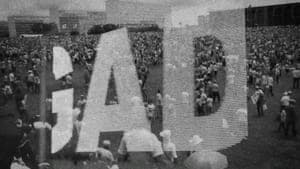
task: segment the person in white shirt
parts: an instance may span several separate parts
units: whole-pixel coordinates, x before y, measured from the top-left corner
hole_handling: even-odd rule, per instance
[[[101,147],[97,148],[96,153],[96,155],[95,153],[97,159],[99,159],[107,164],[108,167],[112,166],[112,164],[115,160],[111,151],[110,150],[111,144],[109,140],[104,140],[103,143],[103,147]]]
[[[288,92],[284,92],[284,93],[280,101],[281,103],[281,110],[287,108],[289,106],[290,100],[290,95],[289,97]]]
[[[33,91],[34,83],[34,76],[33,71],[29,70],[28,72],[27,79],[27,88],[30,90],[28,91]]]
[[[156,98],[157,106],[161,106],[162,104],[162,96],[160,90],[158,89],[156,96]]]
[[[10,85],[5,85],[3,89],[3,92],[6,97],[11,97],[11,96],[13,93],[12,89]]]
[[[143,163],[143,165],[145,165],[149,163],[148,161],[143,161],[148,159],[149,157],[153,159],[156,165],[160,168],[169,169],[174,168],[171,164],[166,158],[163,151],[161,142],[158,139],[154,134],[149,131],[145,129],[136,129],[129,131],[124,133],[124,134],[121,140],[118,150],[118,161],[127,161],[130,156],[130,162],[133,163]],[[143,149],[146,151],[138,153],[137,152],[137,151],[141,151],[138,149]],[[147,158],[142,158],[142,157],[146,157]]]
[[[266,88],[268,84],[268,79],[266,75],[262,75],[261,80],[262,85],[263,87],[263,91],[266,91]]]
[[[160,131],[160,135],[163,139],[163,149],[166,155],[173,163],[177,163],[177,158],[178,158],[176,150],[176,148],[175,144],[171,142],[171,131],[169,130],[165,130],[161,132]]]
[[[10,83],[14,83],[15,79],[14,73],[12,72],[10,73],[9,74],[9,79]]]
[[[69,73],[66,77],[66,84],[67,86],[71,86],[72,84],[72,77]]]
[[[208,97],[207,100],[206,114],[211,114],[213,110],[213,98]]]

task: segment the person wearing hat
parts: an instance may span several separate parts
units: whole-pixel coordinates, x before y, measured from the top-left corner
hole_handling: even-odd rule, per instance
[[[99,147],[96,151],[96,158],[98,158],[102,161],[103,161],[109,166],[113,165],[112,164],[115,160],[113,156],[113,155],[110,150],[111,144],[112,143],[108,140],[105,140],[102,142],[103,146],[104,147]]]
[[[220,101],[220,96],[219,89],[219,85],[218,85],[216,80],[214,80],[212,86],[212,97],[214,102],[216,102],[217,99],[218,101],[219,103]]]
[[[264,114],[263,106],[265,103],[264,93],[261,88],[257,86],[256,89],[256,95],[258,96],[256,104],[258,115],[259,116],[263,116]]]
[[[34,91],[33,90],[34,85],[33,87],[34,84],[34,74],[32,70],[30,70],[28,71],[27,80],[27,87],[30,92]]]
[[[282,97],[280,101],[281,102],[281,106],[280,111],[283,109],[287,108],[289,106],[290,102],[290,97],[288,92],[284,92]]]
[[[84,95],[80,95],[80,97],[78,101],[77,102],[77,106],[80,110],[82,112],[86,103],[86,100]]]
[[[149,100],[146,108],[147,116],[147,117],[150,121],[155,119],[156,117],[156,109],[155,105],[154,105],[152,100],[150,98]]]

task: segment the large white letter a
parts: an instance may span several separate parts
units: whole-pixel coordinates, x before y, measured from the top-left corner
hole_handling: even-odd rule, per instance
[[[150,129],[150,124],[147,120],[145,114],[145,109],[142,102],[142,97],[138,80],[135,66],[133,62],[133,58],[131,53],[127,30],[124,28],[118,30],[106,33],[102,35],[97,51],[97,57],[94,65],[94,69],[89,89],[87,103],[84,115],[83,123],[79,138],[77,149],[77,152],[90,152],[95,151],[98,145],[99,133],[101,132],[114,131],[125,131],[137,128],[143,128]],[[112,67],[113,67],[116,87],[117,91],[119,104],[111,105],[105,105],[106,95],[108,87],[108,83]]]

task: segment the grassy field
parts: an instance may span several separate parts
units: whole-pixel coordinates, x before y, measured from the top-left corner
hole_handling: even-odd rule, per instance
[[[248,138],[244,140],[240,143],[230,148],[219,151],[227,156],[229,163],[228,169],[299,169],[300,165],[300,137],[294,138],[290,136],[286,137],[281,133],[276,132],[277,130],[278,124],[275,120],[279,109],[279,99],[284,91],[291,89],[292,79],[290,73],[289,75],[283,74],[279,84],[274,86],[274,90],[275,96],[267,99],[269,109],[265,116],[260,118],[257,117],[255,106],[249,102],[248,105],[248,123],[249,133]],[[146,84],[146,91],[149,98],[154,98],[156,93],[157,89],[162,89],[162,66],[157,66],[155,67],[151,67],[149,77]],[[105,168],[104,165],[99,162],[88,162],[85,166],[83,161],[79,162],[78,166],[74,166],[70,160],[59,159],[55,159],[51,161],[55,169],[77,169]],[[74,102],[77,101],[79,96],[86,93],[87,89],[83,85],[84,81],[82,68],[79,66],[75,66],[75,71],[73,74],[73,87],[75,90]],[[146,160],[133,161],[119,164],[121,169],[142,169],[153,168],[153,162]],[[59,81],[55,81],[49,67],[48,66],[47,81],[47,91],[53,91],[61,89]],[[35,94],[29,94],[28,101],[29,111],[34,114],[39,113],[38,104],[39,95]],[[111,138],[114,154],[116,153],[117,145],[120,138],[120,133],[104,133],[105,138]],[[152,131],[157,134],[162,128],[161,122],[157,120],[152,123]],[[179,164],[173,168],[179,169],[184,168],[182,164],[185,157],[184,153],[179,153],[180,157]],[[292,97],[299,101],[300,99],[300,89],[294,90]],[[298,114],[300,109],[300,104],[297,104],[296,109]],[[221,74],[219,79],[224,82],[224,76]],[[224,88],[224,83],[221,83],[221,88]],[[253,92],[250,88],[249,93]],[[114,139],[114,136],[118,136],[119,137]],[[299,123],[297,128],[299,131]]]

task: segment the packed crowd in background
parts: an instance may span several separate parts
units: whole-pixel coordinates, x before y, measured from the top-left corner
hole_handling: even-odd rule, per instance
[[[297,92],[299,88],[300,70],[300,27],[298,26],[276,26],[272,27],[261,27],[247,28],[247,70],[248,87],[255,90],[254,95],[251,96],[251,100],[256,105],[258,116],[263,116],[268,109],[267,101],[275,95],[274,90],[278,84],[282,83],[281,79],[284,76],[292,77],[292,81],[286,84],[284,93],[279,93],[281,99],[277,102],[280,102],[280,108],[277,113],[278,114],[277,119],[280,123],[278,130],[284,129],[285,135],[288,135],[289,130],[291,129],[294,136],[296,136],[296,122],[297,120],[295,107],[296,101],[293,97],[293,91]]]
[[[286,90],[279,101],[281,105],[278,111],[279,130],[283,129],[286,136],[291,128],[293,135],[296,135],[296,112],[295,108],[296,100],[293,99],[293,91],[299,89],[300,69],[298,65],[300,57],[300,26],[283,26],[281,27],[259,27],[247,28],[246,38],[247,44],[247,66],[248,92],[251,89],[255,91],[253,95],[249,94],[249,101],[256,105],[258,116],[263,116],[268,109],[267,100],[276,94],[274,90],[281,81],[282,76],[291,76],[293,80],[290,86],[286,86]],[[0,79],[1,95],[8,99],[15,98],[20,114],[25,114],[25,93],[39,93],[41,65],[44,61],[50,63],[52,60],[52,52],[51,47],[57,45],[61,45],[69,52],[72,62],[84,68],[84,78],[86,85],[88,85],[96,55],[96,48],[99,40],[99,36],[79,36],[75,37],[65,36],[50,36],[52,37],[34,38],[18,38],[4,39],[0,40]],[[218,81],[218,73],[222,68],[226,66],[225,57],[225,51],[222,45],[222,42],[213,36],[205,36],[194,39],[195,65],[195,109],[198,115],[206,115],[212,112],[214,104],[221,101],[220,91]],[[133,60],[136,66],[142,90],[144,88],[149,72],[149,67],[156,65],[162,64],[163,58],[162,32],[144,32],[142,33],[130,33],[129,37],[131,41],[131,49],[133,53]],[[152,101],[148,104],[146,104],[150,120],[155,112],[155,106],[162,106],[162,93],[158,89],[157,94],[156,102]],[[72,73],[61,79],[63,86],[72,85]],[[85,102],[85,97],[83,94],[78,101],[77,106],[82,112]]]
[[[194,38],[194,42],[195,64],[194,62],[195,70],[195,94],[196,102],[195,111],[197,116],[203,115],[207,115],[213,112],[213,103],[222,101],[220,99],[219,83],[218,85],[217,78],[218,72],[220,68],[226,66],[225,56],[225,52],[222,45],[222,42],[213,36],[205,36],[204,37]]]
[[[99,40],[99,36],[79,36],[75,38],[68,36],[55,36],[47,37],[49,36],[41,38],[21,38],[3,39],[0,43],[0,59],[1,81],[1,87],[5,93],[10,94],[13,90],[16,83],[22,82],[26,85],[29,92],[38,92],[40,80],[39,77],[39,71],[42,60],[43,59],[51,63],[53,52],[50,47],[57,46],[62,46],[68,51],[74,65],[75,64],[82,65],[87,71],[84,81],[88,82],[88,78],[92,71],[92,66],[96,53],[96,48]],[[162,32],[147,32],[145,33],[131,33],[130,36],[134,61],[137,67],[139,77],[143,85],[147,78],[148,68],[149,66],[159,64],[162,62]],[[62,81],[66,81],[67,75]]]
[[[18,84],[24,84],[27,92],[38,93],[40,82],[39,71],[43,59],[51,63],[52,57],[52,52],[51,47],[59,45],[64,47],[69,53],[73,64],[77,64],[84,67],[84,79],[87,86],[92,72],[94,58],[96,55],[96,49],[100,36],[79,36],[75,37],[67,36],[48,36],[41,38],[18,38],[4,39],[0,41],[0,65],[1,81],[0,85],[3,93],[9,98],[13,95],[14,91],[18,91]],[[263,115],[263,110],[267,108],[265,102],[266,97],[274,95],[273,89],[275,85],[279,83],[283,72],[292,74],[293,77],[292,88],[299,88],[299,72],[295,64],[299,59],[300,52],[299,45],[299,27],[295,26],[275,26],[271,27],[259,27],[247,28],[247,35],[246,39],[247,43],[247,76],[249,87],[261,91],[264,97],[258,97],[257,106],[258,115]],[[215,102],[220,102],[220,96],[219,85],[217,81],[217,76],[219,69],[226,66],[225,52],[222,45],[222,42],[213,36],[202,36],[194,39],[195,69],[195,109],[196,115],[206,115],[212,112],[213,106]],[[162,32],[132,32],[128,34],[131,41],[131,48],[138,73],[138,77],[143,91],[149,72],[149,66],[154,65],[161,64],[163,57]],[[72,73],[61,79],[63,86],[72,85]],[[144,98],[148,97],[143,94]],[[160,90],[158,96],[160,97]]]

